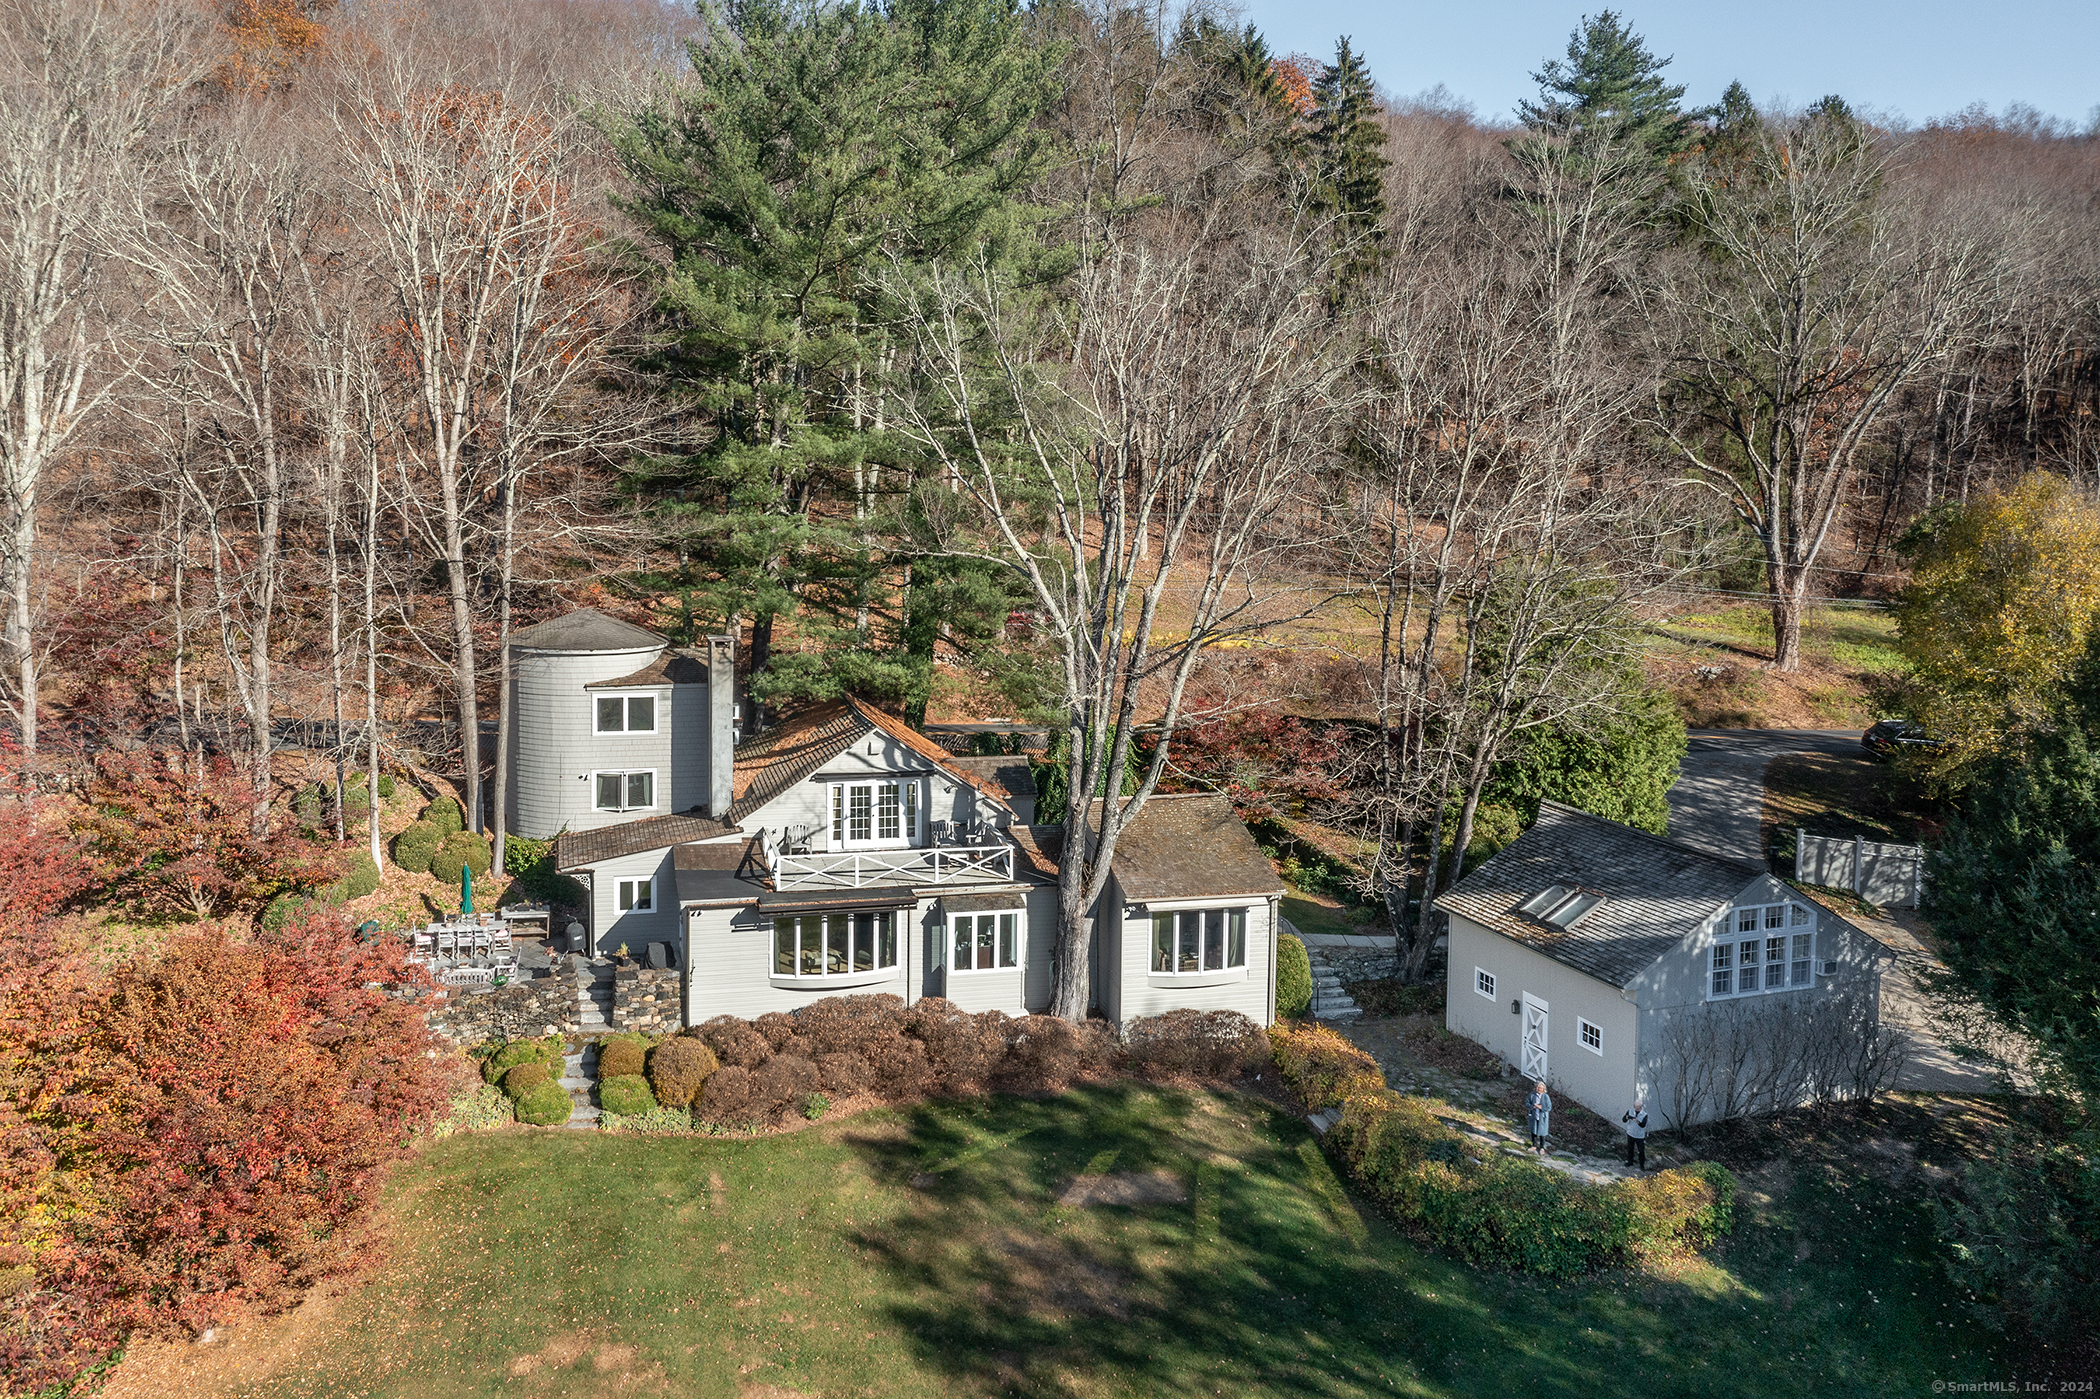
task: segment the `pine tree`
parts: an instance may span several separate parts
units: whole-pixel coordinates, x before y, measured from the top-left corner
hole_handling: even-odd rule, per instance
[[[792,675],[768,678],[776,619],[799,613],[835,654],[825,681],[888,699],[906,698],[916,666],[899,654],[891,602],[897,562],[883,550],[883,519],[910,490],[918,458],[883,426],[892,315],[878,270],[967,245],[1005,246],[1024,216],[1013,200],[1040,164],[1030,124],[1049,100],[1053,56],[1030,43],[1022,18],[1005,0],[907,0],[884,11],[862,4],[739,0],[690,51],[694,80],[672,101],[660,100],[617,125],[614,138],[636,193],[623,206],[660,262],[656,310],[661,335],[636,366],[685,412],[698,440],[689,449],[637,465],[667,564],[638,583],[677,596],[688,627],[749,621],[755,696],[779,695]]]
[[[1686,88],[1666,83],[1661,72],[1672,60],[1655,58],[1639,35],[1610,10],[1588,17],[1570,34],[1565,61],[1550,58],[1531,78],[1541,86],[1538,101],[1519,104],[1519,119],[1538,132],[1581,138],[1600,138],[1640,147],[1657,167],[1687,148],[1690,140],[1689,120],[1678,107]]]
[[[1311,145],[1314,168],[1314,208],[1338,218],[1337,236],[1364,240],[1344,262],[1342,277],[1345,282],[1368,271],[1378,260],[1385,211],[1383,172],[1389,162],[1383,153],[1385,134],[1377,119],[1378,109],[1367,68],[1346,35],[1338,40],[1335,62],[1325,66],[1314,84]]]

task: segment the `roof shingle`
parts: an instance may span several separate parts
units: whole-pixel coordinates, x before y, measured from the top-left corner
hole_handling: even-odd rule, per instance
[[[1120,836],[1113,855],[1113,870],[1126,898],[1134,902],[1220,896],[1266,896],[1283,892],[1281,882],[1225,796],[1216,793],[1152,796]]]
[[[513,633],[510,644],[515,648],[564,652],[631,651],[665,646],[665,638],[650,630],[617,619],[585,607]]]
[[[565,870],[692,841],[703,841],[735,833],[734,826],[696,812],[648,817],[592,830],[565,832],[555,840],[555,868]]]
[[[1541,801],[1539,817],[1528,830],[1434,901],[1437,907],[1456,914],[1621,989],[1767,871],[1759,864],[1722,857],[1550,801]],[[1522,912],[1520,905],[1556,884],[1601,894],[1604,900],[1569,928],[1557,928]]]

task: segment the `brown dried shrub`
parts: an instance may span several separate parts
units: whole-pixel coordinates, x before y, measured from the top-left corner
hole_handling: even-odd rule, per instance
[[[733,1016],[718,1016],[697,1027],[697,1036],[713,1050],[723,1066],[749,1070],[757,1067],[773,1054],[772,1046],[750,1023]]]
[[[763,1037],[776,1053],[781,1052],[785,1044],[798,1033],[795,1016],[782,1012],[770,1012],[759,1016],[751,1025]]]
[[[907,1033],[921,1041],[939,1088],[943,1091],[968,1091],[982,1085],[996,1070],[1006,1051],[1006,1017],[997,1011],[971,1016],[944,998],[928,997],[915,1004],[907,1014]]]
[[[645,1066],[645,1052],[643,1046],[631,1040],[613,1039],[600,1044],[597,1073],[600,1079],[642,1074]]]
[[[795,1055],[777,1054],[752,1073],[753,1106],[760,1120],[769,1120],[806,1094],[818,1090],[821,1081],[817,1066],[808,1059]]]
[[[1271,1061],[1267,1038],[1252,1020],[1237,1011],[1178,1010],[1133,1021],[1124,1028],[1127,1053],[1135,1064],[1151,1070],[1220,1078],[1238,1076]]]
[[[813,1060],[817,1057],[818,1051],[812,1041],[798,1034],[789,1037],[775,1047],[775,1055],[790,1055]]]
[[[925,1045],[920,1040],[905,1033],[901,1015],[889,1025],[885,1033],[871,1034],[861,1045],[858,1055],[868,1067],[874,1090],[893,1100],[907,1100],[925,1091],[933,1077],[933,1068],[927,1056]]]
[[[694,1037],[676,1036],[657,1045],[648,1057],[648,1076],[659,1103],[668,1107],[689,1107],[707,1080],[719,1069],[718,1056],[705,1043]]]
[[[706,1121],[725,1126],[747,1125],[761,1118],[753,1085],[753,1072],[740,1066],[725,1065],[708,1077],[700,1095],[697,1115]]]
[[[823,1089],[828,1093],[844,1096],[865,1092],[873,1082],[873,1074],[867,1061],[858,1053],[831,1053],[818,1056],[815,1060]]]
[[[1080,1070],[1082,1058],[1080,1036],[1072,1024],[1052,1015],[1030,1015],[1007,1023],[1008,1050],[999,1075],[1003,1084],[1019,1092],[1060,1092]]]
[[[902,998],[889,994],[823,998],[802,1009],[796,1017],[798,1035],[810,1041],[816,1054],[861,1053],[872,1038],[901,1033],[904,1013]]]

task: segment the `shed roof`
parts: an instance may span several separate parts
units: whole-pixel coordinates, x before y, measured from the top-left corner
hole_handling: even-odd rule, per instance
[[[666,652],[636,672],[617,678],[589,682],[584,689],[619,689],[696,683],[705,684],[708,679],[708,660],[704,654],[687,648],[677,648]]]
[[[1437,907],[1456,914],[1621,989],[1767,872],[1761,864],[1719,856],[1551,801],[1542,801],[1538,818],[1528,830],[1435,900]],[[1521,905],[1555,885],[1602,895],[1602,901],[1568,928],[1556,927],[1521,911]]]
[[[735,827],[695,811],[689,813],[654,816],[590,830],[565,832],[555,842],[556,869],[566,870],[693,841],[703,841],[735,833]]]
[[[1225,796],[1208,793],[1151,796],[1119,838],[1112,858],[1115,876],[1127,900],[1138,901],[1231,896],[1266,896],[1283,892],[1280,880]]]
[[[1002,799],[1025,798],[1032,800],[1038,793],[1029,763],[1025,757],[1009,755],[986,756],[948,756],[943,761],[945,766],[959,775],[969,775],[978,780],[982,790]]]
[[[665,638],[653,631],[609,616],[594,609],[583,608],[513,633],[511,643],[514,648],[562,652],[610,652],[639,650],[665,646]]]

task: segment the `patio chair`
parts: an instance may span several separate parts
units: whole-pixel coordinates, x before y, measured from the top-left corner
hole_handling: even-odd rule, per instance
[[[452,930],[440,927],[434,934],[435,952],[438,957],[448,959],[454,958],[457,954],[457,936]]]
[[[928,824],[932,842],[936,846],[955,844],[955,824],[948,821],[934,821]]]

